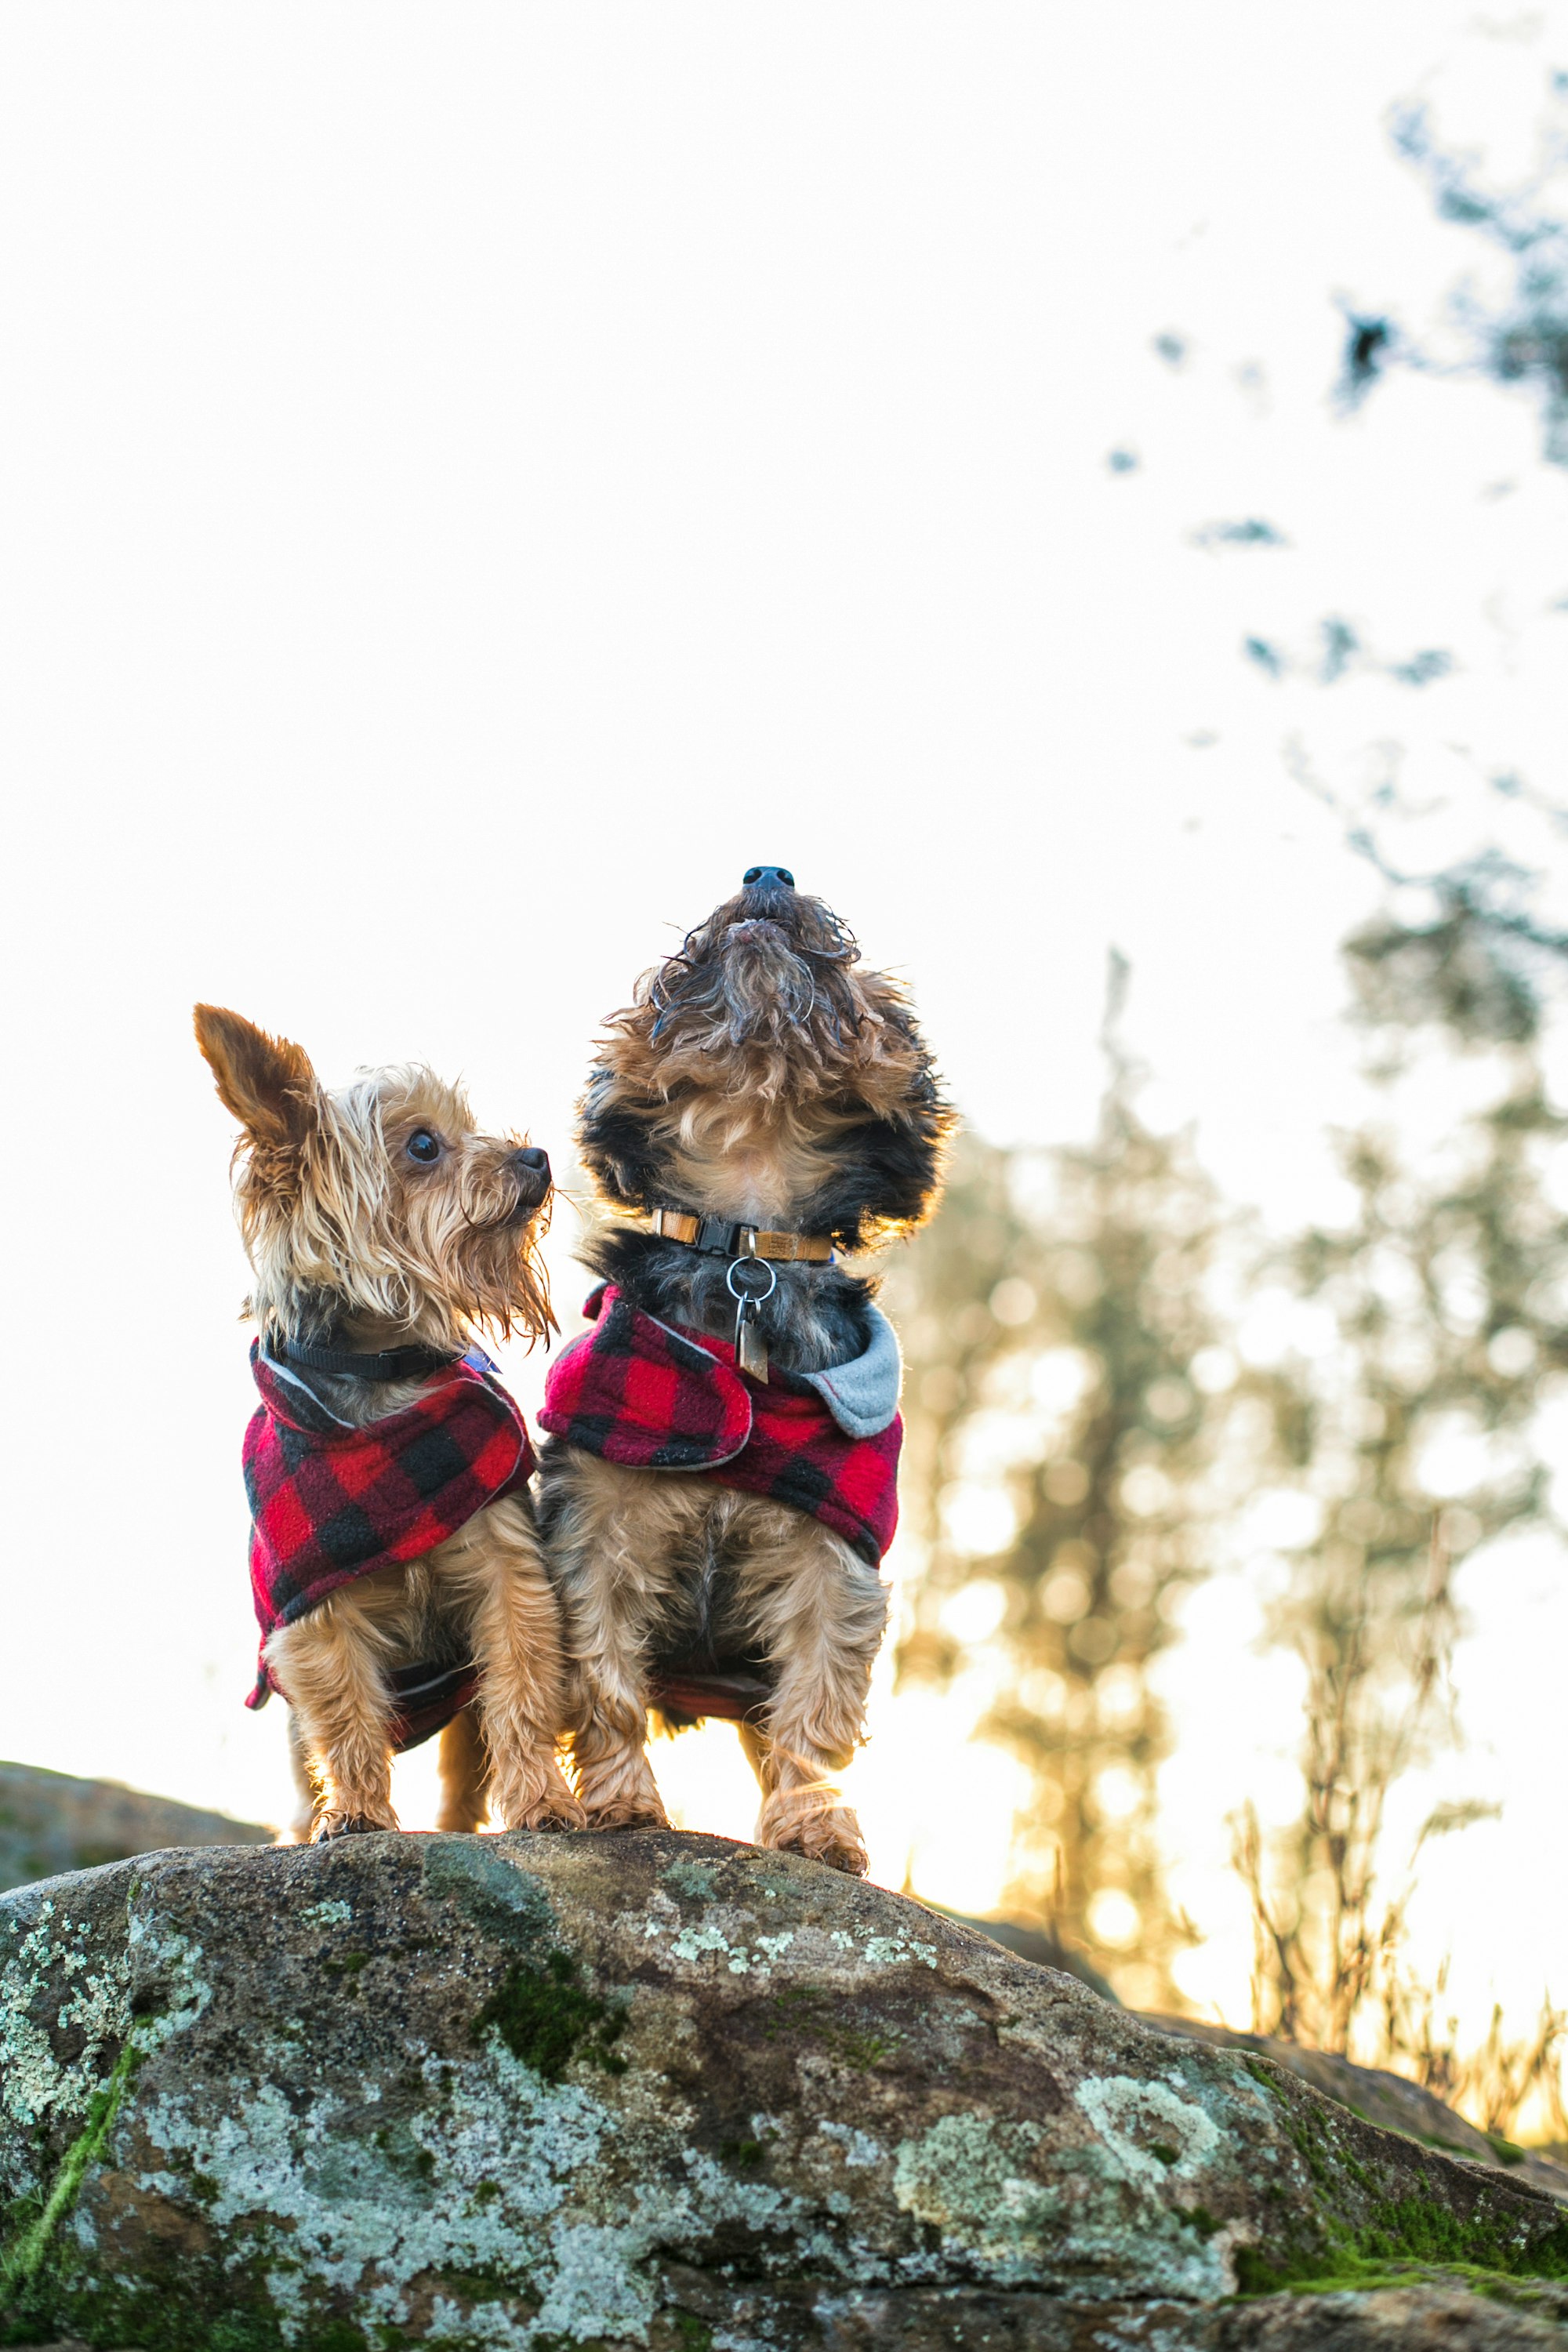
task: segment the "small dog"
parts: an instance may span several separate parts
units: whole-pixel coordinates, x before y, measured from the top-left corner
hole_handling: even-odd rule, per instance
[[[365,1072],[341,1092],[324,1090],[302,1049],[221,1008],[197,1005],[195,1032],[226,1107],[243,1125],[236,1153],[237,1210],[255,1280],[253,1370],[263,1399],[246,1439],[246,1475],[253,1510],[252,1577],[262,1643],[255,1706],[276,1688],[289,1700],[290,1744],[302,1806],[295,1834],[318,1839],[397,1827],[390,1790],[392,1754],[441,1729],[442,1828],[477,1829],[489,1805],[507,1828],[579,1828],[584,1822],[555,1758],[563,1716],[559,1613],[541,1558],[527,1482],[533,1462],[521,1416],[471,1339],[476,1326],[542,1336],[552,1326],[546,1284],[535,1251],[552,1187],[544,1152],[477,1131],[462,1094],[415,1066]]]
[[[937,1202],[944,1143],[953,1122],[902,989],[886,974],[859,971],[855,939],[824,903],[798,893],[786,868],[759,866],[613,1017],[581,1108],[579,1150],[603,1202],[635,1220],[602,1230],[584,1255],[605,1281],[588,1304],[597,1328],[558,1359],[548,1381],[539,1507],[549,1563],[566,1608],[575,1684],[573,1748],[589,1826],[663,1825],[665,1817],[645,1749],[649,1704],[676,1729],[710,1714],[735,1719],[763,1792],[757,1839],[861,1874],[868,1865],[857,1822],[830,1781],[861,1742],[870,1674],[886,1623],[887,1595],[877,1570],[895,1520],[900,1357],[868,1283],[832,1261],[914,1227]]]

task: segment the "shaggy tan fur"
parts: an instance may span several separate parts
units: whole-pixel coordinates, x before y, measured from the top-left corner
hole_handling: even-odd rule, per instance
[[[940,1156],[954,1120],[933,1098],[929,1061],[904,986],[889,973],[859,969],[853,940],[825,908],[801,900],[804,939],[775,935],[772,925],[744,919],[742,898],[718,908],[679,955],[641,975],[631,1003],[607,1020],[587,1105],[597,1116],[622,1108],[642,1127],[666,1190],[693,1210],[757,1223],[781,1224],[837,1166],[854,1161],[854,1138],[868,1118],[928,1126],[938,1160],[929,1191],[916,1213],[867,1217],[856,1239],[861,1249],[911,1229],[940,1193]],[[692,987],[712,970],[723,982]]]
[[[867,1856],[852,1813],[841,1804],[830,1776],[845,1768],[861,1739],[870,1675],[887,1619],[888,1595],[875,1570],[821,1524],[793,1509],[692,1476],[630,1470],[574,1450],[561,1459],[560,1530],[551,1558],[571,1612],[576,1695],[573,1744],[580,1796],[591,1828],[664,1826],[666,1818],[645,1749],[652,1654],[700,1561],[722,1559],[731,1570],[725,1600],[725,1636],[781,1662],[765,1730],[748,1727],[743,1737],[763,1791],[757,1842],[798,1851],[850,1872],[864,1873]]]
[[[477,1328],[541,1336],[552,1326],[545,1272],[535,1252],[549,1221],[544,1203],[521,1217],[513,1155],[521,1139],[479,1135],[462,1092],[416,1064],[366,1071],[335,1093],[321,1087],[302,1047],[268,1036],[237,1013],[202,1004],[195,1009],[196,1039],[215,1075],[220,1097],[243,1128],[235,1154],[236,1200],[257,1287],[245,1311],[262,1326],[298,1334],[333,1326],[352,1345],[378,1348],[416,1340],[437,1349],[464,1348]],[[422,1129],[440,1139],[443,1155],[433,1167],[410,1160],[405,1145]]]
[[[825,902],[801,894],[779,869],[758,868],[609,1017],[581,1108],[580,1150],[600,1201],[617,1218],[589,1236],[588,1262],[656,1318],[723,1338],[733,1336],[736,1307],[721,1264],[663,1243],[642,1220],[658,1207],[829,1238],[847,1258],[912,1229],[935,1207],[952,1120],[905,989],[887,973],[861,969],[855,938]],[[742,1735],[763,1788],[758,1838],[862,1871],[865,1848],[831,1781],[862,1738],[867,1688],[888,1605],[877,1574],[816,1519],[700,1477],[612,1467],[589,1451],[550,1445],[542,1463],[542,1521],[569,1615],[577,1694],[574,1746],[584,1806],[596,1825],[664,1819],[643,1742],[656,1661],[668,1662],[689,1689],[723,1656],[773,1685],[763,1723]],[[808,1374],[847,1360],[865,1344],[863,1310],[875,1284],[842,1265],[787,1263],[761,1312],[760,1331],[779,1373]]]
[[[417,1342],[457,1353],[482,1328],[542,1336],[551,1322],[547,1287],[535,1249],[548,1207],[548,1179],[519,1162],[520,1139],[479,1134],[462,1094],[416,1066],[364,1073],[337,1093],[321,1087],[303,1050],[218,1007],[196,1007],[196,1035],[224,1102],[243,1126],[236,1154],[236,1198],[256,1288],[247,1309],[262,1329],[374,1351]],[[443,1827],[477,1828],[488,1805],[507,1828],[580,1827],[584,1818],[556,1760],[564,1712],[559,1612],[539,1550],[531,1500],[512,1496],[495,1503],[423,1559],[357,1580],[268,1640],[266,1662],[291,1707],[290,1737],[304,1810],[295,1833],[321,1837],[397,1826],[391,1798],[389,1670],[431,1655],[470,1656],[483,1672],[478,1707],[442,1735]],[[362,1424],[408,1402],[419,1383],[321,1382],[333,1412]]]
[[[909,994],[889,973],[860,970],[854,940],[820,901],[795,898],[795,929],[787,935],[767,919],[750,917],[744,893],[719,907],[681,951],[639,977],[631,1004],[608,1018],[606,1046],[626,1083],[668,1100],[684,1095],[689,1110],[707,1110],[718,1097],[750,1097],[767,1104],[842,1102],[847,1090],[885,1116],[898,1111],[927,1059],[911,1033]],[[744,952],[725,964],[722,990],[692,988],[691,979],[733,946]]]

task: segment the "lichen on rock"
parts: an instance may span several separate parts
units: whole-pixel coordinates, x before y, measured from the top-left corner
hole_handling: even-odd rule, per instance
[[[0,2342],[60,2340],[180,2352],[388,2352],[412,2343],[528,2352],[784,2352],[812,2346],[1194,2347],[1288,2342],[1308,2285],[1365,2313],[1415,2278],[1428,2298],[1489,2284],[1488,2326],[1546,2326],[1568,2272],[1568,2224],[1550,2197],[1368,2126],[1262,2058],[1154,2034],[1070,1979],[1016,1959],[909,1901],[792,1857],[672,1833],[591,1837],[373,1836],[322,1848],[173,1852],[22,1889],[0,1901],[0,2182],[7,2210]]]

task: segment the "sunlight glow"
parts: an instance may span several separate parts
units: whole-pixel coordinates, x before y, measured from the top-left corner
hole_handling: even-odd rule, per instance
[[[1533,862],[1530,794],[1562,774],[1568,491],[1527,394],[1410,368],[1353,412],[1334,397],[1351,299],[1443,323],[1459,268],[1489,262],[1390,150],[1389,103],[1420,88],[1522,174],[1557,3],[1494,22],[1415,0],[1268,12],[1232,0],[1173,9],[837,12],[830,54],[763,12],[623,12],[610,44],[590,11],[485,11],[480,50],[412,15],[367,78],[353,25],[312,18],[306,53],[262,11],[95,16],[90,80],[74,11],[12,11],[0,152],[34,226],[8,264],[7,759],[18,790],[13,1087],[47,1112],[47,1151],[12,1154],[11,1328],[4,1411],[16,1460],[0,1696],[16,1756],[276,1822],[291,1803],[281,1706],[244,1712],[255,1660],[238,1447],[254,1401],[237,1312],[247,1281],[228,1205],[231,1133],[189,1040],[191,1003],[211,997],[301,1039],[327,1074],[414,1054],[469,1076],[481,1105],[549,1145],[564,1188],[549,1248],[565,1338],[591,1278],[575,1258],[574,1112],[605,1010],[737,879],[759,822],[910,993],[973,1130],[1024,1146],[1016,1200],[1044,1198],[1047,1150],[1093,1132],[1108,948],[1131,962],[1126,1033],[1155,1123],[1187,1129],[1226,1202],[1271,1233],[1333,1223],[1349,1199],[1335,1145],[1365,1108],[1344,1038],[1339,942],[1386,899],[1341,803],[1410,782],[1412,872],[1470,853],[1477,797],[1500,855]],[[1559,1781],[1568,1592],[1554,1538],[1489,1544],[1461,1504],[1440,1515],[1462,1622],[1454,1675],[1468,1746],[1409,1775],[1389,1832],[1403,1857],[1434,1803],[1497,1801],[1503,1814],[1424,1853],[1410,1948],[1471,2032],[1568,1990]],[[998,1689],[999,1559],[1019,1533],[1008,1473],[1103,1377],[1089,1346],[1028,1353],[1038,1263],[953,1303],[954,1331],[1003,1327],[1008,1359],[941,1503],[946,1543],[982,1572],[943,1607],[956,1678],[895,1696],[892,1640],[877,1665],[869,1745],[846,1775],[880,1880],[982,1914],[1004,1900],[1027,1776],[984,1732]],[[1245,2022],[1253,1943],[1231,1850],[1244,1805],[1274,1832],[1300,1807],[1301,1667],[1271,1636],[1293,1549],[1323,1518],[1305,1482],[1258,1493],[1159,1622],[1160,1846],[1203,1940],[1174,1963],[1188,1998]],[[1333,1328],[1271,1276],[1191,1367],[1204,1397],[1333,1356]],[[652,1750],[673,1820],[749,1839],[758,1794],[731,1727],[713,1724]],[[1455,1124],[1507,1067],[1505,1046],[1416,1075],[1401,1148],[1459,1184]],[[1079,1662],[1112,1656],[1092,1555],[1062,1545],[1043,1567],[1039,1605]],[[1445,1311],[1502,1379],[1535,1370],[1526,1332],[1483,1333],[1474,1284],[1438,1265]],[[1369,1253],[1394,1378],[1423,1370],[1407,1265]],[[1448,1495],[1507,1459],[1458,1413],[1421,1465]],[[1016,1691],[1052,1738],[1081,1725],[1079,1678],[1028,1666]],[[1568,1517],[1568,1384],[1540,1416],[1553,1507]],[[404,1821],[428,1826],[438,1803],[434,1743],[396,1768]],[[1350,612],[1379,654],[1323,683],[1324,622]],[[1102,1295],[1096,1262],[1071,1243],[1047,1251],[1051,1283],[1079,1308]],[[1159,1525],[1114,1570],[1118,1609],[1152,1604]],[[548,1350],[513,1347],[502,1371],[536,1420]],[[1152,1462],[1125,1476],[1127,1507],[1157,1522],[1172,1493]],[[1136,1966],[1137,1916],[1111,1887],[1095,1925]],[[1091,1474],[1058,1445],[1044,1498],[1076,1508]],[[178,1444],[151,1446],[141,1390],[179,1399]],[[1338,1519],[1349,1545],[1376,1544],[1382,1506],[1362,1496]],[[1098,1704],[1126,1723],[1143,1701],[1112,1662]],[[1151,1378],[1151,1433],[1180,1430],[1184,1396]],[[963,1382],[943,1365],[910,1404],[952,1412]],[[1210,519],[1257,514],[1272,537],[1205,539]],[[1423,682],[1389,666],[1419,647],[1452,656]],[[1558,1097],[1568,1092],[1568,1036],[1542,1052]],[[62,1411],[67,1366],[91,1409]]]

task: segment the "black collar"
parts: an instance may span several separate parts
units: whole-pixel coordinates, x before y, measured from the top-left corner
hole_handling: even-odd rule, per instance
[[[266,1339],[267,1351],[275,1359],[301,1369],[372,1383],[388,1383],[427,1377],[460,1360],[458,1354],[416,1344],[380,1352],[361,1352],[302,1342],[274,1333]]]

